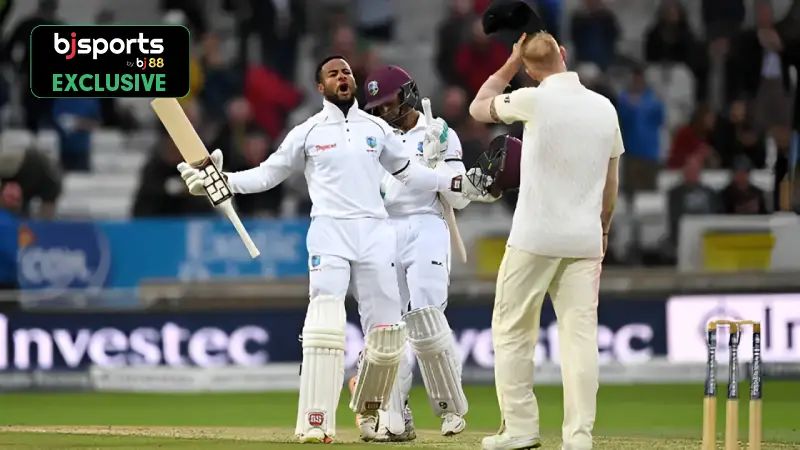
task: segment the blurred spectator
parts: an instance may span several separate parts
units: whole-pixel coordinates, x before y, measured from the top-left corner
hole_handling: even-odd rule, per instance
[[[674,136],[667,163],[667,167],[671,169],[682,168],[690,157],[696,156],[700,157],[700,161],[712,165],[715,157],[714,150],[710,145],[710,136],[715,125],[716,117],[713,111],[706,105],[699,105],[693,113],[690,122],[686,125],[678,129]]]
[[[465,92],[462,88],[455,86],[448,86],[444,91],[440,110],[441,116],[447,123],[449,127],[458,130],[463,126],[467,118],[468,106],[468,100]]]
[[[799,177],[796,155],[794,160],[791,153],[792,140],[791,129],[784,127],[777,127],[769,131],[770,136],[774,141],[777,147],[777,157],[774,166],[774,170],[775,176],[773,194],[773,203],[775,211],[789,211],[793,209],[792,200],[792,184],[797,188],[800,184],[797,179],[791,184],[792,175]],[[800,198],[795,196],[794,201],[797,202]]]
[[[747,103],[743,100],[736,100],[730,104],[727,115],[721,115],[716,121],[715,127],[711,136],[711,145],[719,153],[721,166],[725,168],[732,168],[736,158],[742,156],[748,159],[752,167],[764,169],[766,160],[766,145],[764,133],[757,131],[752,125],[747,113]]]
[[[99,98],[101,114],[101,123],[102,127],[115,128],[125,131],[129,131],[138,128],[138,122],[132,111],[128,108],[120,104],[119,99],[110,97]],[[115,15],[113,10],[109,9],[103,9],[98,12],[95,22],[99,25],[111,25],[115,23]]]
[[[364,38],[382,41],[388,41],[393,40],[395,19],[395,13],[392,0],[356,0],[356,13],[357,25],[359,33]]]
[[[53,119],[59,138],[59,150],[61,167],[66,171],[78,171],[87,172],[91,170],[91,132],[100,125],[101,113],[99,100],[95,98],[59,98],[54,100],[53,107]]]
[[[237,92],[241,92],[242,86],[241,74],[235,73],[230,67],[222,51],[219,35],[213,32],[208,32],[202,42],[203,49],[202,62],[205,78],[205,84],[199,97],[204,111],[218,112],[224,110],[228,102]],[[215,126],[214,119],[223,119],[213,114],[209,119],[209,126]]]
[[[560,32],[560,28],[562,9],[562,0],[536,0],[536,5],[545,25],[546,30],[559,40]]]
[[[291,80],[295,79],[298,53],[298,46],[299,40],[306,28],[305,0],[225,0],[223,4],[225,9],[234,13],[237,19],[237,29],[239,45],[239,59],[238,64],[241,70],[252,64],[262,64],[268,66],[286,79]],[[257,33],[260,43],[261,61],[250,61],[249,57],[250,51],[249,40],[252,33]]]
[[[239,153],[232,156],[230,164],[225,163],[225,170],[236,171],[250,169],[259,165],[274,151],[270,151],[271,141],[261,128],[251,124],[244,130],[243,143]],[[240,214],[248,216],[259,216],[276,217],[280,215],[283,196],[283,186],[280,184],[270,190],[255,194],[245,195],[235,197],[236,207]]]
[[[195,39],[200,39],[206,32],[208,28],[208,23],[204,9],[204,2],[199,2],[195,0],[161,0],[160,5],[161,10],[168,14],[177,11],[186,17],[186,24]]]
[[[472,98],[482,86],[483,82],[503,65],[510,54],[510,50],[484,33],[480,18],[472,21],[471,32],[471,38],[468,42],[461,44],[456,55],[455,66],[461,80],[461,84],[466,88],[469,97]]]
[[[0,290],[18,289],[17,265],[18,243],[18,226],[19,220],[18,216],[21,205],[21,189],[17,183],[11,182],[0,182]]]
[[[35,26],[57,24],[61,23],[56,19],[58,4],[57,0],[39,0],[36,11],[30,16],[19,22],[10,35],[1,53],[6,56],[0,57],[0,61],[5,60],[11,61],[16,66],[19,82],[19,90],[25,112],[25,125],[27,129],[36,132],[41,127],[51,124],[52,99],[39,99],[31,94],[29,84],[29,47],[30,35]],[[22,54],[21,58],[15,57],[19,50]]]
[[[460,80],[455,64],[457,52],[462,43],[466,41],[467,34],[475,18],[471,15],[470,6],[470,0],[451,0],[449,12],[447,17],[443,22],[439,24],[437,31],[437,47],[435,61],[437,71],[442,80],[447,84],[453,85],[460,84]]]
[[[55,217],[56,202],[61,192],[62,184],[61,173],[54,163],[43,153],[33,147],[23,151],[5,151],[0,154],[0,183],[4,185],[6,190],[5,194],[6,208],[12,206],[15,214],[25,217],[34,216],[41,219],[51,219]],[[38,211],[31,211],[31,205],[34,199],[40,202]]]
[[[655,23],[648,30],[645,43],[645,57],[648,62],[655,63],[684,64],[691,69],[695,79],[695,85],[698,91],[698,98],[705,99],[706,82],[708,71],[708,62],[705,54],[705,50],[696,39],[687,18],[685,9],[680,0],[662,0]]]
[[[598,66],[592,63],[583,63],[576,66],[576,71],[582,84],[587,88],[605,97],[616,107],[617,100],[617,96],[613,88],[608,82],[606,75],[600,70]]]
[[[623,159],[623,189],[630,194],[635,190],[655,190],[660,158],[660,133],[665,121],[665,114],[664,105],[653,90],[647,85],[642,68],[637,68],[633,71],[629,88],[620,94],[617,106],[626,153]]]
[[[234,156],[243,154],[246,136],[248,128],[255,125],[253,118],[252,110],[249,103],[245,97],[236,97],[229,102],[226,106],[225,121],[216,137],[213,141],[212,148],[217,148],[221,149],[226,161],[232,161]]]
[[[668,193],[668,203],[669,239],[673,246],[677,245],[679,241],[678,231],[681,218],[686,215],[692,215],[715,214],[719,212],[719,201],[717,195],[713,189],[701,183],[700,178],[704,163],[700,157],[693,156],[686,159],[683,168],[683,179],[681,184],[671,189]]]
[[[288,115],[303,102],[303,93],[289,82],[281,78],[278,74],[263,66],[251,66],[246,70],[245,77],[244,93],[252,109],[254,120],[267,132],[271,139],[276,139],[283,131],[286,126]]]
[[[209,214],[213,211],[208,200],[202,196],[192,196],[188,191],[176,168],[183,159],[168,134],[164,131],[159,131],[160,137],[140,173],[140,184],[134,199],[132,215],[138,217],[171,216]]]
[[[577,62],[591,62],[597,64],[604,72],[612,62],[615,56],[616,43],[621,33],[614,13],[604,4],[603,0],[584,0],[584,7],[576,9],[571,19],[571,35],[576,52]]]
[[[490,130],[486,124],[476,121],[469,116],[462,127],[456,130],[462,144],[463,153],[462,160],[466,168],[474,167],[479,156],[488,149],[491,138]]]
[[[764,192],[755,186],[750,181],[750,174],[751,166],[750,161],[745,157],[741,156],[736,159],[733,169],[733,174],[731,182],[727,187],[722,190],[720,194],[723,212],[727,214],[767,214]]]
[[[728,70],[728,98],[741,98],[754,99],[754,117],[756,125],[762,131],[774,126],[788,126],[791,122],[791,89],[788,63],[784,60],[784,45],[774,26],[772,8],[768,2],[760,0],[756,3],[755,15],[756,19],[756,28],[743,31],[737,38],[733,46],[735,51],[731,52]]]
[[[705,28],[707,40],[712,41],[722,36],[729,36],[738,31],[745,17],[745,7],[744,0],[702,0],[702,17]]]

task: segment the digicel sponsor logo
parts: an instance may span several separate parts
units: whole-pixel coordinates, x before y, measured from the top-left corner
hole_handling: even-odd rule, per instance
[[[59,33],[54,33],[54,49],[58,54],[65,55],[65,60],[72,60],[76,55],[91,54],[94,61],[101,55],[105,54],[109,51],[114,54],[131,54],[136,52],[144,54],[161,54],[164,50],[162,38],[158,38],[150,39],[145,37],[143,33],[139,33],[138,38],[130,38],[128,39],[116,38],[109,40],[102,38],[86,38],[78,39],[76,32],[71,32],[68,39],[60,36]]]

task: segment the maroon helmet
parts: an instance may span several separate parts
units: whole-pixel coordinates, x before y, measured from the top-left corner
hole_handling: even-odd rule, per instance
[[[415,109],[419,101],[419,92],[416,84],[409,74],[403,69],[397,66],[391,65],[378,68],[368,75],[364,84],[366,104],[363,109],[369,112],[378,106],[382,105],[394,99],[399,95],[401,100],[401,105],[406,105]]]
[[[480,180],[470,180],[477,186],[485,186],[487,191],[496,197],[503,192],[518,189],[520,184],[520,178],[521,140],[509,135],[499,135],[492,140],[487,151],[481,154],[476,164],[481,170],[482,176]],[[486,186],[488,181],[487,176],[492,178],[491,186]]]

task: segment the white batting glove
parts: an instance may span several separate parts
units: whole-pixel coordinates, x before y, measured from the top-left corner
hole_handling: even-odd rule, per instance
[[[491,203],[496,201],[503,196],[502,195],[496,197],[488,192],[488,187],[492,185],[493,181],[492,177],[487,175],[483,176],[481,168],[472,168],[467,171],[464,177],[462,193],[465,197],[472,201],[487,203]],[[478,185],[474,184],[472,180],[476,180]]]
[[[182,162],[177,165],[177,169],[185,182],[189,191],[192,195],[201,196],[207,195],[204,185],[205,173],[193,167],[189,164],[185,162]],[[223,155],[220,149],[216,149],[211,153],[210,158],[219,171],[222,173]]]
[[[423,141],[423,158],[427,166],[432,168],[436,166],[437,162],[443,159],[448,147],[448,140],[449,128],[446,122],[441,118],[437,118],[428,125]]]

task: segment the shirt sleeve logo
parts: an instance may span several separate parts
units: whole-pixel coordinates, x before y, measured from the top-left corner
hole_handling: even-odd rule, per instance
[[[511,101],[510,95],[505,95],[504,98],[504,103],[509,104]]]
[[[418,152],[419,153],[423,153],[423,142],[419,140],[417,148]]]

